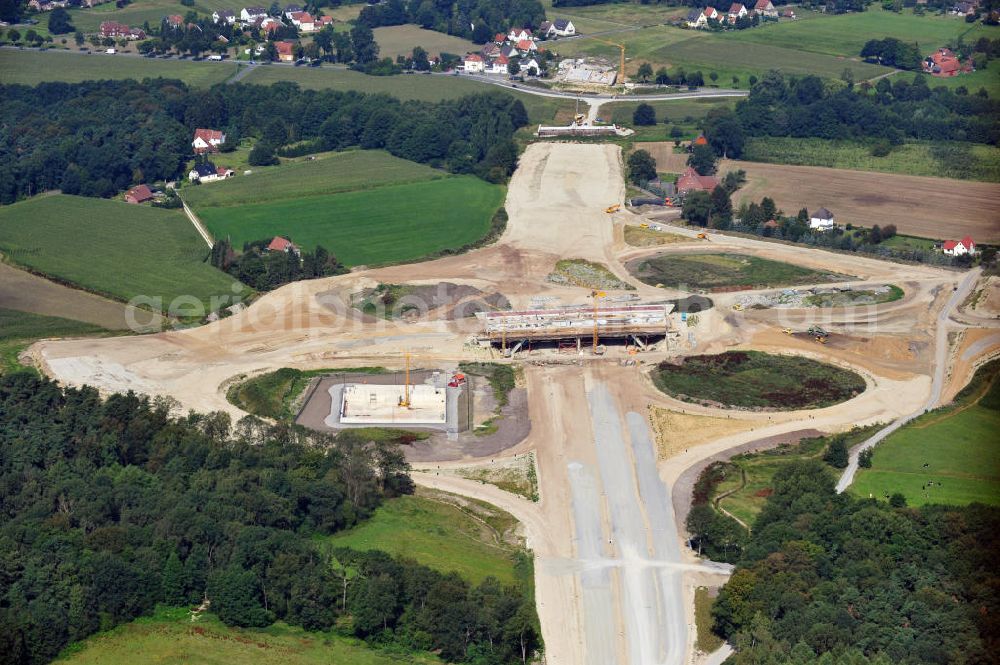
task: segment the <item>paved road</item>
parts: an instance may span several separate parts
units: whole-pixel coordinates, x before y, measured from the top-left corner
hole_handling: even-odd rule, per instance
[[[857,472],[860,453],[873,447],[906,424],[926,412],[939,406],[948,364],[949,342],[948,338],[949,332],[948,321],[952,314],[968,295],[971,289],[977,281],[981,271],[977,268],[969,271],[961,281],[939,313],[937,319],[935,333],[936,350],[931,390],[927,401],[921,409],[895,421],[868,439],[851,450],[848,467],[843,472],[836,486],[837,493],[842,493],[851,485]]]

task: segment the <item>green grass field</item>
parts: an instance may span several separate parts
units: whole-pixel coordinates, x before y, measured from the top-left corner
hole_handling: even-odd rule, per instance
[[[278,622],[264,629],[243,629],[227,627],[212,614],[203,614],[196,623],[191,623],[187,608],[169,608],[159,607],[153,616],[142,618],[69,646],[55,662],[73,665],[118,665],[122,663],[155,663],[159,665],[226,665],[230,664],[271,665],[429,665],[443,662],[431,654],[390,654],[371,649],[359,640],[342,637],[331,632],[310,632]]]
[[[271,202],[221,207],[201,207],[197,213],[216,238],[230,238],[234,247],[242,247],[243,243],[282,234],[308,250],[321,244],[348,266],[396,263],[416,260],[446,249],[454,250],[479,240],[487,234],[494,214],[503,202],[505,191],[503,187],[490,184],[471,176],[459,176],[426,182],[389,186],[330,195],[275,200]]]
[[[53,337],[73,337],[109,333],[104,328],[75,320],[8,309],[0,307],[0,374],[25,368],[17,360],[18,354],[35,340]]]
[[[193,208],[265,203],[280,199],[292,199],[425,181],[450,177],[446,172],[393,156],[383,151],[355,150],[357,151],[321,153],[313,160],[300,159],[274,167],[249,167],[255,172],[249,176],[240,175],[225,181],[199,186],[186,186],[182,192],[183,199]],[[216,163],[229,165],[226,153],[213,157]]]
[[[71,20],[76,27],[86,33],[97,32],[102,21],[116,21],[136,27],[142,27],[144,22],[148,21],[151,27],[157,27],[164,16],[175,14],[183,15],[190,11],[195,11],[204,16],[211,16],[212,12],[218,9],[230,9],[237,13],[247,4],[241,0],[198,0],[192,7],[185,7],[175,0],[138,0],[118,10],[113,1],[90,9],[70,9]]]
[[[246,295],[247,288],[204,262],[209,250],[182,212],[127,204],[123,202],[63,195],[38,197],[0,208],[0,250],[14,262],[40,273],[103,295],[126,301],[137,296],[161,298],[164,309],[178,296],[194,297],[208,308],[213,296],[220,296],[223,305],[234,295],[233,284],[239,285],[238,294]]]
[[[406,496],[388,500],[378,509],[373,517],[357,527],[326,539],[334,546],[363,550],[380,549],[393,555],[409,558],[442,572],[456,572],[471,583],[477,584],[489,575],[504,583],[512,584],[516,581],[513,558],[516,548],[504,542],[500,536],[515,524],[512,517],[496,508],[479,502],[470,503],[471,508],[462,509],[450,502],[434,498],[433,493],[425,496]]]
[[[407,24],[396,26],[375,28],[374,33],[375,39],[379,46],[379,57],[391,57],[394,61],[397,55],[410,56],[414,47],[419,46],[425,49],[431,57],[436,57],[443,52],[461,56],[470,51],[477,51],[480,47],[470,41],[444,33],[423,29],[416,25]]]
[[[890,154],[884,157],[871,156],[870,146],[855,141],[837,141],[814,138],[769,137],[765,138],[749,138],[746,143],[742,160],[779,164],[817,166],[922,176],[980,180],[990,182],[1000,182],[1000,148],[982,144],[913,142],[895,146]]]
[[[928,413],[892,434],[876,447],[870,469],[861,468],[850,490],[854,495],[863,497],[872,496],[881,500],[897,492],[905,496],[909,505],[915,506],[933,503],[959,505],[975,502],[1000,505],[1000,399],[1000,361],[994,361],[978,372],[975,379],[952,405]]]
[[[759,288],[800,285],[812,283],[838,281],[846,277],[816,271],[787,263],[740,254],[664,254],[634,261],[627,265],[630,272],[646,284],[654,285],[661,284],[688,289],[728,290],[732,288]]]
[[[55,81],[74,83],[90,80],[117,79],[172,78],[180,79],[195,87],[207,87],[223,81],[235,74],[236,66],[232,63],[149,59],[130,56],[96,54],[86,55],[52,50],[43,52],[2,49],[0,53],[0,81],[6,84],[35,85],[42,82]]]
[[[711,110],[719,108],[734,108],[736,99],[721,99],[684,99],[648,102],[656,111],[657,124],[652,126],[636,126],[633,122],[633,113],[641,101],[616,103],[602,108],[602,115],[610,114],[610,121],[634,129],[636,133],[630,139],[636,142],[673,140],[669,135],[671,127],[678,126],[684,133],[682,138],[693,139],[700,133],[699,124]]]
[[[680,365],[667,361],[661,362],[652,373],[654,384],[663,392],[689,401],[741,408],[788,410],[825,407],[850,399],[865,390],[865,380],[856,373],[831,365],[800,356],[777,355],[754,351],[731,351],[720,354],[692,356],[686,357]]]

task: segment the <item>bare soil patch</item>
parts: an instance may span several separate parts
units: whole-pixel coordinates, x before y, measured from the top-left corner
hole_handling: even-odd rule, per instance
[[[390,284],[383,283],[372,289],[366,289],[352,296],[352,305],[366,315],[385,318],[415,320],[430,314],[443,314],[442,318],[450,320],[472,317],[478,312],[510,309],[511,305],[505,296],[497,292],[488,293],[469,285],[442,282],[428,285]]]
[[[1000,184],[805,166],[791,166],[726,160],[720,164],[720,172],[738,169],[746,170],[747,184],[734,196],[734,203],[770,196],[789,215],[804,207],[812,211],[824,205],[835,214],[837,223],[864,226],[895,224],[901,234],[937,239],[960,238],[968,233],[979,242],[1000,242]]]

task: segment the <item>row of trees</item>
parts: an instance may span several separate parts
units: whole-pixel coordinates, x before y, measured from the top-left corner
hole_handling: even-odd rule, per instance
[[[540,0],[439,0],[387,0],[377,4],[370,4],[363,9],[358,18],[358,24],[371,28],[414,23],[424,28],[462,37],[479,44],[491,41],[496,33],[506,33],[513,27],[535,28],[545,20],[545,12]]]
[[[194,90],[177,81],[157,79],[143,81],[106,81],[75,84],[47,83],[34,87],[0,85],[0,116],[10,120],[0,127],[0,204],[52,189],[88,196],[110,197],[138,183],[173,179],[179,175],[191,151],[190,143],[195,127],[221,128],[234,145],[243,137],[254,137],[273,149],[300,142],[312,151],[337,150],[353,147],[385,149],[399,157],[436,166],[458,173],[472,173],[499,183],[509,176],[516,166],[517,150],[512,138],[515,130],[529,122],[523,103],[503,93],[482,94],[436,103],[397,100],[386,96],[349,92],[300,90],[296,84],[280,83],[268,87],[241,85],[217,86],[208,91]]]
[[[210,256],[211,265],[230,274],[241,282],[259,291],[267,291],[293,281],[331,276],[345,273],[348,269],[322,246],[317,246],[313,252],[303,251],[299,254],[293,251],[266,251],[271,238],[244,244],[242,253],[237,254],[227,239],[218,240],[213,247]]]
[[[832,473],[819,461],[793,462],[775,473],[770,497],[757,519],[736,570],[721,591],[712,611],[716,630],[736,646],[735,664],[828,662],[819,657],[828,653],[829,662],[876,663],[990,663],[1000,648],[1000,598],[996,593],[995,555],[1000,549],[1000,509],[976,504],[964,507],[927,506],[910,510],[898,499],[894,505],[836,493]]]
[[[474,589],[455,576],[445,576],[411,562],[394,561],[385,554],[325,550],[322,537],[364,521],[384,499],[413,491],[406,461],[395,443],[372,443],[353,430],[332,437],[247,416],[232,428],[227,414],[172,416],[170,402],[121,393],[102,400],[94,388],[66,389],[26,372],[0,376],[0,479],[5,505],[0,518],[0,549],[5,553],[0,600],[0,663],[46,663],[68,643],[149,612],[159,603],[180,606],[210,598],[212,611],[230,626],[265,626],[278,619],[313,630],[337,629],[371,641],[439,652],[446,661],[496,665],[530,660],[539,642],[531,594],[524,588],[504,588],[490,578]]]
[[[917,43],[909,44],[895,38],[889,37],[881,40],[874,39],[867,41],[860,53],[861,57],[869,61],[892,67],[908,70],[919,71],[922,67],[922,57],[919,46]]]

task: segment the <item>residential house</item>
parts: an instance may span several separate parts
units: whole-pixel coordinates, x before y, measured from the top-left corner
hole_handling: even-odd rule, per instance
[[[543,21],[539,26],[539,35],[543,38],[550,38],[556,35],[555,28],[553,23],[549,21]]]
[[[275,236],[265,249],[270,252],[278,252],[293,253],[297,255],[301,255],[301,250],[293,243],[289,239],[279,236]]]
[[[528,39],[526,40],[519,40],[516,44],[517,49],[522,55],[527,56],[532,52],[538,50],[537,46],[533,40]]]
[[[685,19],[686,25],[691,28],[697,28],[701,27],[706,23],[701,22],[703,13],[702,10],[696,9],[690,9]]]
[[[294,26],[302,32],[314,32],[316,29],[315,20],[309,12],[301,11],[299,12],[291,12],[288,16]]]
[[[532,31],[527,28],[512,28],[508,34],[507,39],[512,42],[518,42],[524,40],[532,40],[533,38]]]
[[[173,29],[178,29],[182,27],[184,23],[183,17],[179,15],[168,15],[166,19],[167,26]]]
[[[304,11],[304,7],[293,3],[289,3],[291,4],[286,5],[283,11],[284,17],[291,19],[291,14],[298,13]]]
[[[500,54],[501,54],[509,58],[513,58],[521,56],[519,52],[515,46],[508,44],[501,47]]]
[[[942,248],[943,253],[950,256],[974,255],[976,252],[976,246],[971,236],[966,235],[962,240],[958,241],[950,240],[943,243]]]
[[[293,62],[295,59],[295,48],[296,44],[286,40],[275,42],[275,46],[278,60],[282,62]]]
[[[267,15],[265,8],[257,6],[245,7],[240,11],[240,20],[245,23],[253,23],[266,17]]]
[[[791,19],[793,20],[797,18],[795,11],[790,8],[786,8],[782,14],[782,18]]]
[[[498,46],[503,45],[506,40],[506,35],[502,33],[496,33],[493,39],[493,43]]]
[[[494,43],[488,43],[483,46],[479,53],[486,59],[498,57],[503,54],[501,47]]]
[[[810,216],[809,228],[813,230],[824,231],[833,229],[835,225],[833,213],[824,207],[821,207]]]
[[[196,165],[189,173],[189,180],[193,182],[207,183],[227,178],[233,177],[235,174],[234,170],[223,167],[216,167],[211,161],[206,161]]]
[[[576,35],[576,29],[571,21],[564,19],[558,19],[553,22],[554,31],[557,36],[564,37]]]
[[[768,18],[778,18],[778,12],[775,8],[771,0],[757,0],[757,1],[753,9],[753,13]]]
[[[688,26],[694,28],[705,28],[710,20],[720,20],[720,14],[714,7],[707,7],[692,21],[688,20]]]
[[[332,16],[326,15],[321,15],[316,21],[316,29],[320,30],[324,28],[329,25],[333,24],[335,20]]]
[[[940,48],[925,59],[923,65],[924,72],[940,77],[948,77],[955,76],[961,73],[972,71],[972,66],[968,63],[963,66],[959,60],[959,56],[947,48]]]
[[[128,203],[133,204],[141,204],[154,198],[154,194],[146,184],[141,184],[127,191],[123,199]]]
[[[688,167],[684,173],[677,179],[677,192],[683,194],[692,191],[704,191],[711,192],[719,183],[718,179],[713,176],[701,176],[693,167]]]
[[[527,57],[529,58],[522,59],[519,64],[520,68],[520,72],[533,76],[537,76],[541,71],[541,67],[538,62],[534,57]]]
[[[508,74],[509,59],[502,55],[501,55],[490,61],[489,66],[484,70],[488,73],[495,74]]]
[[[221,23],[229,25],[233,25],[236,20],[236,16],[234,12],[230,10],[225,9],[223,10],[217,10],[213,12],[212,17],[214,23],[219,24]]]
[[[738,20],[747,16],[749,12],[743,4],[739,3],[733,3],[730,8],[727,16],[729,23],[734,23]]]
[[[271,34],[278,30],[280,28],[284,26],[284,23],[279,19],[271,17],[267,17],[261,20],[260,20],[256,27],[260,28],[263,32],[267,34],[268,38],[271,38]]]
[[[485,69],[485,63],[484,59],[481,55],[474,53],[466,55],[464,59],[464,70],[468,73],[482,73]]]
[[[200,128],[196,130],[192,144],[195,154],[203,154],[217,151],[220,145],[224,144],[226,140],[226,136],[222,131],[210,129],[204,129]]]
[[[102,38],[123,38],[131,40],[146,39],[144,31],[138,28],[132,28],[125,24],[114,21],[105,21],[100,24],[99,32]]]

